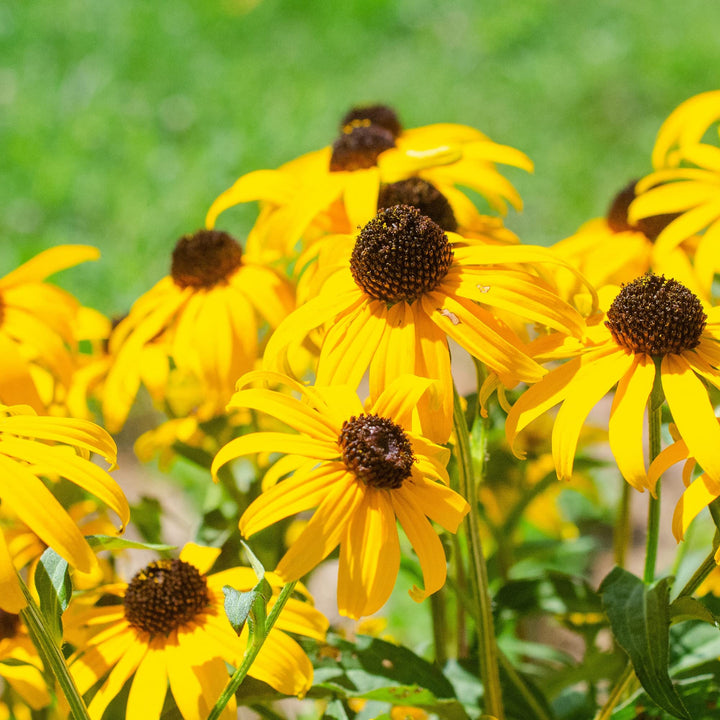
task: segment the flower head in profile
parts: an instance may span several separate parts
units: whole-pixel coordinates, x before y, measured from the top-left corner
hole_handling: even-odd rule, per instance
[[[638,197],[630,206],[629,217],[634,223],[654,215],[672,213],[677,214],[676,218],[664,228],[657,238],[656,249],[657,254],[668,253],[692,236],[699,235],[694,265],[703,292],[709,295],[714,273],[720,269],[720,148],[703,140],[708,128],[720,118],[720,91],[713,91],[695,96],[679,106],[668,118],[659,131],[653,152],[653,165],[655,170],[640,181],[637,186]]]
[[[386,602],[394,586],[400,563],[400,546],[396,524],[398,520],[419,558],[425,589],[414,588],[410,594],[418,601],[441,588],[447,575],[444,550],[430,519],[454,533],[469,508],[466,500],[449,488],[446,466],[450,453],[414,431],[414,408],[432,384],[427,380],[407,375],[391,383],[366,409],[349,386],[307,387],[275,374],[259,372],[243,378],[230,404],[267,413],[289,425],[297,433],[269,432],[253,433],[234,440],[220,450],[213,463],[213,472],[234,458],[259,452],[280,452],[292,457],[284,469],[293,475],[266,489],[248,508],[240,519],[240,530],[246,538],[280,520],[314,508],[314,514],[280,562],[275,572],[287,581],[298,579],[314,568],[339,545],[338,607],[342,614],[355,618],[373,613]],[[305,402],[266,388],[247,388],[247,384],[260,380],[282,383],[301,393]]]
[[[129,506],[122,491],[103,469],[88,459],[90,453],[96,452],[114,467],[117,453],[115,443],[105,430],[86,420],[37,416],[28,406],[0,407],[0,501],[45,544],[82,572],[90,572],[98,561],[74,519],[70,517],[42,479],[64,478],[91,494],[114,511],[124,527],[129,522]],[[9,612],[17,612],[26,605],[4,533],[0,529],[0,608]]]
[[[99,589],[118,598],[118,604],[105,604],[71,613],[68,637],[82,637],[81,647],[71,659],[71,671],[81,692],[85,693],[98,682],[103,681],[88,704],[92,720],[99,720],[112,700],[132,677],[125,718],[131,720],[160,717],[169,686],[181,717],[187,720],[206,719],[229,679],[227,665],[239,666],[247,646],[248,630],[247,625],[238,637],[225,615],[223,587],[227,585],[241,591],[250,590],[258,583],[254,570],[240,567],[207,574],[220,553],[219,549],[186,544],[178,558],[154,561],[136,573],[131,582]],[[309,603],[290,597],[249,670],[249,675],[288,695],[303,695],[312,684],[312,666],[306,654],[288,632],[323,640],[328,624],[326,618]],[[270,572],[265,576],[277,596],[282,583]],[[236,716],[234,696],[221,717],[230,719]]]
[[[88,260],[97,260],[100,251],[93,247],[81,245],[61,245],[40,253],[0,279],[0,402],[8,405],[19,404],[30,405],[37,413],[43,413],[56,403],[61,404],[71,383],[76,363],[78,318],[82,308],[76,299],[65,291],[46,282],[48,276]]]
[[[674,421],[682,438],[711,476],[720,480],[720,457],[715,450],[720,442],[720,432],[704,382],[720,386],[720,334],[716,323],[710,323],[700,300],[678,281],[647,273],[621,288],[608,309],[604,325],[596,328],[595,343],[581,351],[577,357],[556,368],[522,394],[509,413],[506,423],[506,434],[512,447],[518,433],[533,420],[557,404],[561,404],[553,427],[552,448],[557,474],[561,479],[570,477],[580,431],[589,412],[613,387],[617,386],[610,413],[609,428],[610,447],[623,477],[639,491],[649,487],[642,443],[645,409],[655,382],[659,381]]]
[[[636,181],[632,181],[613,198],[605,217],[593,219],[583,224],[575,234],[555,244],[552,249],[575,266],[594,287],[600,288],[608,284],[617,285],[628,282],[649,271],[661,274],[670,274],[698,295],[701,291],[690,261],[694,251],[685,245],[675,248],[668,253],[660,254],[656,252],[655,240],[668,224],[677,218],[677,214],[666,214],[646,217],[631,223],[628,217],[628,210],[636,195]],[[578,279],[568,274],[568,283],[562,295],[569,296],[580,289]]]
[[[496,312],[558,330],[563,333],[580,335],[584,324],[577,311],[561,299],[550,284],[536,273],[536,267],[546,263],[567,265],[548,249],[522,245],[492,246],[473,242],[443,229],[416,209],[402,204],[379,212],[356,236],[333,236],[325,242],[345,249],[336,265],[319,271],[324,281],[316,296],[293,312],[271,336],[264,356],[265,367],[290,372],[287,360],[312,330],[330,324],[322,339],[317,371],[318,385],[347,384],[357,387],[368,367],[371,393],[376,396],[397,376],[413,374],[439,381],[439,397],[429,394],[421,400],[420,410],[424,433],[436,442],[447,442],[452,424],[452,385],[448,336],[513,385],[518,381],[537,382],[546,371],[525,353],[523,340]]]
[[[295,300],[289,283],[273,270],[244,260],[240,245],[225,232],[200,230],[179,240],[173,253],[171,274],[160,281],[134,304],[128,316],[120,322],[110,338],[110,350],[113,360],[103,391],[103,413],[107,428],[115,432],[122,427],[142,380],[157,403],[165,400],[172,368],[192,374],[202,385],[202,404],[196,411],[202,420],[221,413],[240,375],[252,369],[259,353],[259,332],[262,325],[277,326],[292,309]]]
[[[438,124],[405,130],[394,111],[389,106],[354,107],[341,121],[339,135],[331,146],[306,154],[274,170],[260,170],[246,174],[214,201],[206,217],[206,227],[213,227],[219,214],[237,203],[261,200],[260,216],[248,239],[248,251],[276,257],[289,256],[301,237],[307,242],[320,235],[331,233],[346,233],[368,222],[382,206],[378,203],[383,185],[418,177],[435,187],[462,217],[474,218],[471,202],[456,186],[468,187],[478,192],[498,211],[504,212],[508,202],[519,209],[523,202],[514,187],[496,168],[498,162],[532,171],[532,163],[524,154],[513,148],[492,142],[483,133],[464,125]]]

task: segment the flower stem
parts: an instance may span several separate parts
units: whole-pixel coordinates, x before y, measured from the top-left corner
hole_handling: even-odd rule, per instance
[[[611,690],[607,700],[596,716],[594,720],[608,720],[617,704],[634,676],[634,671],[632,663],[628,662],[615,684]]]
[[[448,635],[446,607],[446,596],[443,588],[430,596],[430,603],[432,618],[434,647],[435,653],[435,662],[441,669],[445,664],[447,660],[446,644]]]
[[[283,608],[293,592],[296,582],[294,581],[283,586],[275,603],[265,622],[264,631],[258,635],[251,634],[246,651],[241,664],[231,677],[208,717],[208,720],[217,720],[231,698],[235,693],[247,675],[252,664],[263,645],[268,635],[278,618]]]
[[[71,717],[75,720],[90,720],[87,708],[68,668],[64,657],[60,649],[54,640],[44,617],[24,581],[18,575],[21,588],[27,602],[27,607],[20,611],[20,615],[36,648],[45,667],[57,681],[70,707]]]
[[[644,575],[644,581],[651,584],[654,580],[659,537],[661,494],[660,479],[656,485],[656,497],[649,496],[646,548]],[[649,464],[659,455],[661,448],[662,408],[664,397],[660,380],[660,372],[656,371],[655,383],[649,399],[648,408],[649,446]]]
[[[454,422],[460,491],[469,503],[470,511],[465,519],[465,528],[468,540],[470,564],[470,579],[476,610],[475,616],[479,619],[477,628],[480,660],[480,675],[484,689],[485,713],[499,720],[504,720],[504,715],[498,665],[498,651],[496,643],[490,595],[489,594],[487,570],[483,553],[478,516],[476,487],[474,475],[469,432],[457,389],[454,386]],[[485,441],[479,460],[484,466],[484,451]],[[486,434],[485,425],[482,433]]]

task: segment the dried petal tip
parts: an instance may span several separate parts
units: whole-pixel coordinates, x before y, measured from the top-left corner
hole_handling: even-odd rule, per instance
[[[453,259],[453,251],[442,228],[415,208],[403,205],[398,205],[379,212],[361,231],[357,239],[351,256],[350,269],[357,285],[372,297],[393,304],[400,301],[412,302],[424,293],[434,290],[447,274]]]
[[[228,279],[242,264],[242,250],[238,242],[225,232],[202,229],[191,235],[183,236],[178,242],[172,254],[171,276],[178,287],[209,288]]]
[[[635,353],[644,353],[654,356],[664,356],[670,354],[679,354],[698,346],[707,318],[699,299],[683,285],[675,280],[652,274],[647,274],[622,287],[607,313],[606,325],[619,345]]]
[[[341,132],[344,132],[347,127],[359,124],[370,124],[379,126],[387,130],[396,138],[402,133],[402,127],[397,114],[391,107],[381,104],[374,105],[362,106],[353,107],[342,119],[340,125]]]
[[[152,635],[159,634],[167,635],[182,625],[191,621],[208,607],[210,600],[206,579],[194,566],[179,559],[162,560],[151,563],[135,575],[127,587],[124,599],[125,616],[130,625],[141,631],[147,632]]]
[[[649,240],[654,241],[662,231],[674,220],[679,217],[679,213],[663,214],[640,219],[633,226],[628,221],[628,211],[631,204],[636,197],[635,187],[638,180],[633,180],[622,190],[616,195],[607,212],[607,221],[611,230],[616,233],[629,231],[642,232]]]
[[[380,489],[396,489],[402,486],[404,480],[410,476],[414,458],[411,445],[403,429],[392,421],[374,414],[370,415],[363,414],[344,422],[338,441],[342,454],[342,459],[346,467],[368,486]]]
[[[440,226],[445,231],[456,232],[458,225],[454,213],[447,198],[432,184],[418,177],[408,179],[382,186],[379,193],[377,207],[379,211],[397,205],[408,205],[416,208],[424,215],[428,217]]]

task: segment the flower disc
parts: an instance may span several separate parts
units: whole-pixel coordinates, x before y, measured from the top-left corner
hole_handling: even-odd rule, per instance
[[[228,279],[242,264],[242,250],[238,242],[228,234],[222,231],[202,229],[191,235],[183,236],[178,242],[172,254],[171,276],[178,287],[209,288]]]
[[[374,125],[367,123],[346,126],[340,136],[333,145],[330,167],[331,172],[360,170],[376,166],[378,156],[383,152],[396,146],[392,133],[378,125]]]
[[[408,205],[416,208],[424,215],[428,217],[440,226],[444,231],[457,232],[458,224],[451,206],[446,197],[432,184],[418,177],[411,178],[382,186],[379,193],[377,207],[379,211],[397,205]]]
[[[389,131],[394,137],[398,137],[402,131],[402,127],[396,112],[391,107],[380,104],[375,105],[352,107],[341,120],[340,128],[343,132],[347,126],[351,126],[359,124],[370,124],[379,126]]]

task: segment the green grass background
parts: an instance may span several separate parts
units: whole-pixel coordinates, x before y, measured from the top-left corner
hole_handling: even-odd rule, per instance
[[[170,253],[177,237],[200,226],[209,203],[243,172],[276,165],[332,141],[339,117],[353,104],[380,101],[395,105],[407,127],[441,121],[469,124],[528,153],[536,164],[535,176],[508,171],[526,201],[525,213],[509,215],[508,224],[528,243],[549,244],[570,234],[584,220],[603,212],[613,191],[649,169],[649,155],[659,124],[676,105],[694,93],[717,88],[719,3],[702,0],[597,0],[531,0],[515,2],[404,0],[347,0],[335,3],[281,0],[121,0],[6,0],[0,7],[0,274],[42,249],[61,243],[87,243],[101,248],[101,261],[64,272],[57,280],[87,303],[109,314],[121,313],[168,270]],[[240,234],[248,229],[253,210],[227,212],[226,228]]]

